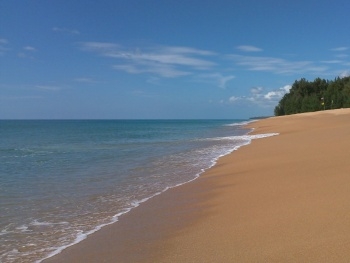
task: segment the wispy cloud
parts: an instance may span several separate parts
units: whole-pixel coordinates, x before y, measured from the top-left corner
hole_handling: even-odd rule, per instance
[[[153,93],[147,92],[143,90],[134,90],[133,92],[132,90],[132,95],[135,96],[139,97],[150,98],[156,97],[159,96]]]
[[[41,90],[52,91],[58,91],[62,89],[63,88],[59,86],[43,85],[37,85],[34,87]]]
[[[344,59],[345,58],[349,57],[348,56],[347,54],[339,54],[335,55],[335,57]]]
[[[52,30],[56,32],[66,33],[74,35],[79,35],[80,33],[79,31],[75,29],[63,28],[57,27],[53,27]]]
[[[205,58],[216,54],[212,52],[188,47],[166,46],[157,46],[140,49],[141,48],[125,48],[117,44],[101,42],[87,42],[81,44],[82,50],[96,53],[103,56],[116,59],[118,63],[113,66],[114,69],[121,70],[131,74],[150,73],[163,77],[178,77],[193,74],[193,71],[209,70],[217,64]]]
[[[321,61],[322,63],[331,64],[339,64],[344,62],[341,60],[327,60],[325,61]]]
[[[243,45],[235,47],[241,51],[248,52],[259,52],[264,50],[262,49],[254,46],[248,45]]]
[[[331,51],[333,51],[340,52],[345,51],[349,49],[349,47],[348,47],[342,46],[344,47],[340,47],[332,48]]]
[[[290,74],[303,73],[301,74],[310,73],[316,73],[314,74],[320,73],[325,71],[329,68],[325,66],[317,66],[314,62],[310,61],[289,61],[284,59],[272,57],[249,56],[237,55],[233,54],[228,56],[231,60],[235,62],[237,65],[246,67],[249,71],[260,71],[271,72],[277,74]]]
[[[85,42],[80,44],[83,50],[88,51],[96,52],[100,54],[104,54],[106,55],[110,53],[110,52],[114,52],[120,48],[120,46],[116,44],[112,43],[102,42]]]
[[[0,100],[28,100],[38,99],[42,99],[45,97],[39,96],[31,95],[33,96],[0,96]]]
[[[208,82],[213,84],[214,85],[219,87],[220,88],[224,89],[227,87],[227,83],[236,77],[232,75],[229,75],[225,76],[220,73],[208,73],[206,74],[200,74],[195,77],[195,80],[202,82]]]
[[[216,53],[211,51],[197,49],[189,47],[177,46],[170,46],[166,47],[163,47],[163,50],[168,52],[171,53],[194,54],[206,56],[209,56],[216,55]]]
[[[6,52],[10,50],[8,47],[8,40],[3,38],[0,38],[0,56],[5,54]]]
[[[99,82],[95,80],[94,79],[85,77],[78,77],[80,78],[75,78],[74,81],[76,82],[88,84],[94,84]]]
[[[20,52],[16,55],[19,57],[22,58],[27,58],[34,59],[34,56],[32,54],[37,51],[37,49],[31,46],[26,46],[21,49],[24,50]]]
[[[241,101],[253,103],[258,105],[262,107],[270,107],[276,105],[276,104],[285,94],[289,92],[291,85],[286,85],[284,86],[274,90],[267,91],[262,87],[255,87],[250,90],[250,94],[247,96],[232,96],[229,98],[229,102],[232,103],[236,103]]]
[[[282,75],[294,75],[304,76],[305,74],[318,75],[316,76],[333,74],[332,67],[338,63],[344,66],[340,58],[332,60],[317,61],[305,60],[300,60],[270,56],[260,56],[249,54],[231,54],[223,55],[215,52],[184,46],[167,46],[155,45],[140,47],[126,47],[116,43],[104,42],[83,42],[78,44],[82,51],[89,52],[111,60],[111,67],[116,70],[125,72],[131,74],[148,74],[148,77],[157,77],[157,82],[162,78],[174,78],[186,76],[191,76],[191,80],[212,83],[221,88],[225,88],[228,84],[235,76],[231,73],[234,67],[235,75],[239,75],[238,71],[252,71],[267,72]],[[243,45],[235,47],[239,50],[245,52],[258,52],[263,50],[258,47],[250,45]],[[224,75],[216,72],[226,72]]]
[[[23,47],[23,50],[30,52],[34,52],[38,50],[37,49],[31,46],[27,46]]]
[[[224,76],[220,75],[222,74],[218,74],[217,78],[218,84],[219,87],[224,89],[225,88],[226,88],[228,82],[236,77],[232,75]]]
[[[138,63],[130,64],[124,64],[114,65],[113,68],[117,70],[121,70],[131,74],[135,74],[148,73],[154,74],[159,76],[164,77],[170,78],[183,76],[190,75],[191,73],[187,71],[183,71],[175,68],[174,66],[167,64],[156,63],[151,61],[138,61]]]

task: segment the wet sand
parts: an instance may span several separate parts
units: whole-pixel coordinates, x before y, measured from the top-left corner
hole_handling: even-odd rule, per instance
[[[250,124],[258,134],[276,132],[280,135],[257,140],[220,159],[218,163],[195,181],[168,191],[154,198],[122,217],[118,223],[106,227],[90,236],[84,241],[65,250],[62,253],[44,262],[349,262],[350,256],[350,150],[350,109],[335,110],[264,119]]]

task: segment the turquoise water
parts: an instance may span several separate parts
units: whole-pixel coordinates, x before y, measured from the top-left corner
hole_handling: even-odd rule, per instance
[[[242,128],[245,120],[80,120],[57,120],[49,121],[0,121],[0,262],[37,262],[59,252],[64,248],[80,241],[103,226],[117,221],[119,216],[152,197],[168,189],[193,180],[214,164],[218,157],[225,155],[243,145],[248,144],[253,137],[248,135],[249,130]]]

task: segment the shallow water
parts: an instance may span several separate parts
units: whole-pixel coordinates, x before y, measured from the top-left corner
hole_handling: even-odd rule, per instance
[[[0,262],[35,262],[57,253],[66,247],[78,242],[104,225],[116,222],[119,216],[159,193],[197,178],[204,170],[212,166],[219,157],[227,154],[241,146],[250,143],[254,136],[247,135],[250,130],[243,129],[244,120],[104,120],[60,121],[0,121],[0,257]]]

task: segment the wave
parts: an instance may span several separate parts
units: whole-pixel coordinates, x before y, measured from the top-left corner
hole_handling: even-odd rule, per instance
[[[243,126],[249,124],[253,122],[255,122],[258,120],[249,120],[247,121],[237,122],[230,124],[226,124],[223,126],[230,126],[228,127],[239,126]]]
[[[197,140],[204,141],[234,141],[251,140],[263,138],[279,135],[279,133],[269,133],[265,134],[247,135],[234,136],[218,137],[199,139]]]

